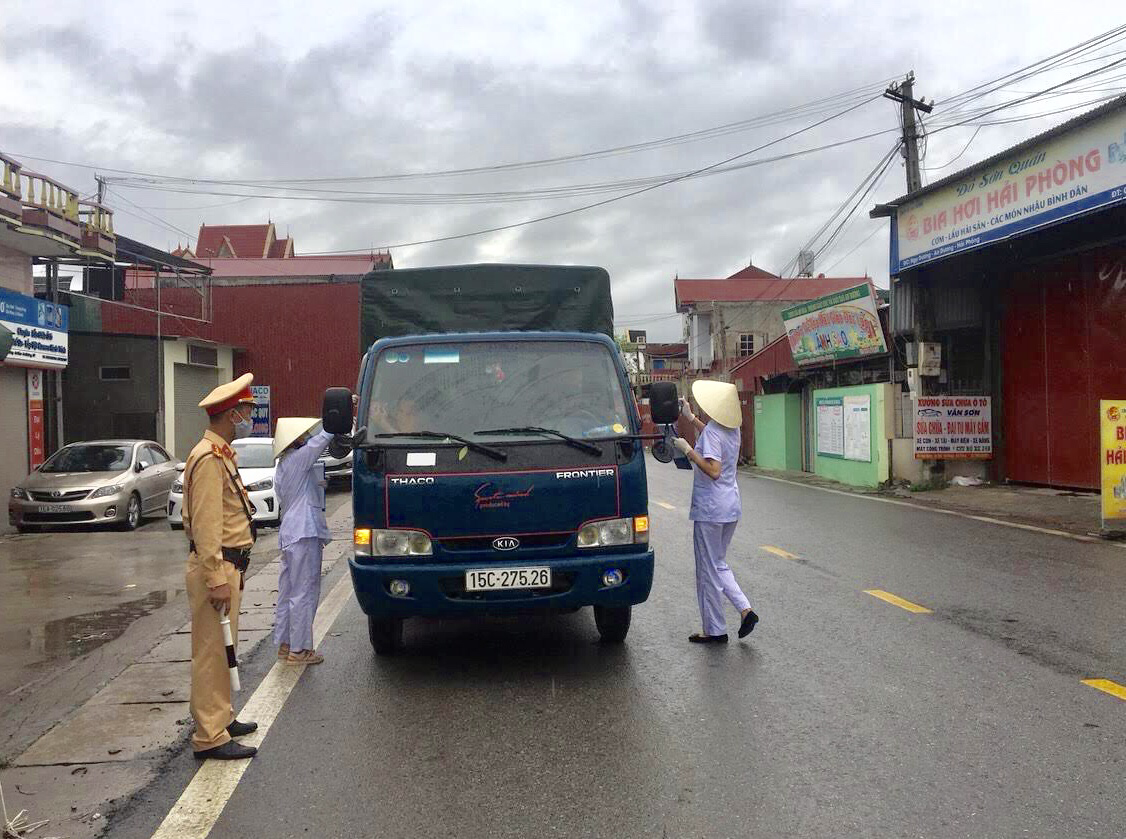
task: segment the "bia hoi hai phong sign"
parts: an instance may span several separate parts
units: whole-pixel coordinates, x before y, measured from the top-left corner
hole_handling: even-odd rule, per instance
[[[799,365],[808,365],[864,356],[886,353],[887,349],[871,286],[867,283],[783,310],[782,314],[794,362]]]

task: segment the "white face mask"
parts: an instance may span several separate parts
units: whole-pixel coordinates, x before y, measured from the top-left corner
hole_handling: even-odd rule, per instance
[[[253,429],[253,420],[247,416],[242,419],[234,422],[234,433],[235,439],[242,439],[250,436]]]

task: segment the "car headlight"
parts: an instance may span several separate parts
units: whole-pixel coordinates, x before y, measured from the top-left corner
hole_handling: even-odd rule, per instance
[[[173,482],[171,489],[172,493],[183,494],[183,483],[182,479],[178,479]]]
[[[95,490],[89,497],[92,498],[99,498],[113,496],[122,492],[124,488],[124,485],[119,484],[102,487]]]
[[[426,533],[410,530],[389,530],[358,528],[354,532],[354,542],[355,554],[363,556],[394,557],[409,556],[432,556],[432,541]]]
[[[11,488],[11,498],[18,500],[31,500],[26,489],[16,486]]]
[[[247,491],[254,492],[264,491],[272,489],[274,485],[273,479],[264,479],[246,486]]]
[[[581,548],[595,548],[648,542],[649,521],[647,516],[636,516],[587,523],[581,527],[578,533],[577,546]]]

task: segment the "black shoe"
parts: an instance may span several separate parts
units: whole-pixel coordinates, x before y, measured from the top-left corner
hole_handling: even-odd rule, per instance
[[[690,635],[688,640],[693,643],[719,643],[723,644],[728,643],[728,635],[725,633],[721,635],[704,635],[696,633],[696,634]]]
[[[240,722],[236,719],[226,729],[228,733],[231,737],[240,737],[248,735],[254,732],[259,728],[257,722]]]
[[[234,760],[252,758],[257,754],[257,748],[248,746],[232,741],[228,741],[220,746],[202,751],[195,751],[194,756],[198,759]]]
[[[751,609],[742,620],[738,633],[738,638],[743,638],[750,634],[759,620],[758,615]]]

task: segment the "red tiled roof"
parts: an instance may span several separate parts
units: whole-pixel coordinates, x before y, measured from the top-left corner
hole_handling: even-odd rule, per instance
[[[291,243],[291,239],[287,237],[284,239],[276,239],[271,245],[268,254],[268,258],[274,259],[281,258],[288,258],[292,256],[290,252]]]
[[[776,278],[776,275],[750,264],[745,268],[729,276],[728,279],[763,279]]]
[[[260,225],[219,225],[211,226],[201,225],[196,248],[197,257],[215,257],[219,255],[224,239],[228,242],[235,258],[263,258],[267,252],[267,244],[272,234],[273,225],[269,223]]]
[[[836,278],[798,278],[784,279],[775,277],[758,279],[675,279],[675,297],[678,310],[695,303],[706,302],[802,301],[811,300],[871,281],[868,277]]]
[[[688,345],[684,343],[650,343],[646,345],[645,354],[651,357],[667,358],[672,357],[683,356],[687,357],[688,351]]]

